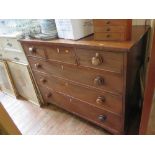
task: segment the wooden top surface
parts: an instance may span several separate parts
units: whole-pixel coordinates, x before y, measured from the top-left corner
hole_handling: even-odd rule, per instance
[[[148,30],[149,29],[148,25],[147,27],[143,26],[133,26],[132,29],[132,37],[131,41],[100,41],[96,41],[93,39],[93,35],[91,35],[82,39],[76,41],[72,40],[60,39],[46,40],[30,39],[21,39],[18,41],[23,42],[29,43],[44,44],[52,44],[61,45],[59,44],[66,46],[64,45],[71,46],[77,46],[90,48],[101,49],[113,49],[121,51],[127,51],[129,49],[139,41],[144,35]]]

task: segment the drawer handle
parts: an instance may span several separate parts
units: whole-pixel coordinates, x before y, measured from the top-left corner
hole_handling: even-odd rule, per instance
[[[109,38],[110,38],[110,34],[107,34],[106,37]]]
[[[39,80],[43,83],[46,83],[48,81],[44,78],[43,78]]]
[[[29,52],[34,53],[36,52],[36,48],[32,47],[29,47]]]
[[[96,99],[96,103],[99,104],[104,104],[105,102],[105,97],[104,96],[100,96]]]
[[[57,49],[57,53],[60,53],[60,51],[58,47]]]
[[[94,80],[94,84],[98,86],[103,85],[104,84],[104,80],[101,76],[97,76]]]
[[[110,24],[112,22],[108,21],[107,20],[106,24]]]
[[[17,57],[13,58],[17,61],[21,60]]]
[[[66,53],[69,53],[69,50],[65,50]]]
[[[36,69],[37,68],[41,68],[42,67],[40,63],[36,63],[38,64],[35,64]]]
[[[108,28],[107,27],[106,31],[110,31],[112,29]]]
[[[96,53],[94,58],[93,56],[92,59],[92,64],[96,66],[99,65],[103,62],[102,57],[98,54],[100,53]]]
[[[46,94],[46,97],[49,98],[52,96],[52,93],[50,92]]]
[[[7,46],[12,47],[12,44],[11,43],[7,43]]]
[[[98,118],[101,122],[105,122],[107,120],[107,116],[105,115],[99,115]]]

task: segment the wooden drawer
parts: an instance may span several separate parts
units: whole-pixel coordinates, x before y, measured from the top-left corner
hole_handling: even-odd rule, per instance
[[[72,64],[76,64],[76,61],[74,48],[70,47],[56,46],[50,46],[52,47],[47,47],[46,49],[47,53],[47,57],[49,60],[53,60],[67,63]]]
[[[90,86],[94,87],[98,89],[107,91],[119,94],[122,94],[123,92],[123,76],[119,74],[103,71],[99,71],[95,69],[91,69],[83,67],[79,67],[71,65],[68,65],[60,63],[56,63],[51,61],[47,61],[35,58],[29,58],[29,61],[32,68],[34,70],[42,72],[55,76],[64,78],[72,81]],[[38,68],[38,63],[41,66],[39,67]]]
[[[23,45],[24,48],[27,55],[30,56],[41,58],[45,58],[51,60],[63,62],[70,64],[76,64],[76,60],[75,55],[74,48],[70,47],[56,46],[49,46],[51,47],[47,46],[31,45],[25,44],[27,45]]]
[[[96,106],[100,107],[100,108],[109,110],[120,115],[122,115],[123,110],[122,109],[122,96],[113,95],[109,93],[105,93],[100,91],[96,91],[92,89],[84,87],[74,84],[62,79],[53,77],[52,76],[48,76],[44,74],[37,72],[34,71],[34,75],[38,85],[40,85],[45,86],[54,90],[71,96],[87,102]]]
[[[125,32],[126,28],[125,26],[96,26],[98,27],[94,27],[94,32],[108,32],[106,33],[112,32],[116,32],[114,33],[118,32],[117,33],[121,32]]]
[[[16,38],[12,38],[8,37],[9,38],[5,37],[2,37],[4,38],[1,38],[2,45],[4,49],[14,49],[19,51],[22,52],[22,48],[20,43],[18,42]]]
[[[22,45],[27,56],[31,56],[41,58],[46,58],[45,52],[46,50],[45,46],[36,45],[28,44],[22,44]]]
[[[28,63],[25,55],[24,52],[19,52],[15,50],[9,49],[11,50],[5,50],[4,55],[3,53],[3,58],[7,60],[12,61],[23,63],[27,64]]]
[[[96,50],[90,50],[79,48],[77,49],[76,50],[76,54],[78,58],[78,61],[79,65],[88,67],[95,68],[97,69],[110,71],[118,73],[122,73],[123,71],[123,53],[117,52],[108,52]]]
[[[122,133],[123,121],[122,117],[115,115],[107,111],[90,105],[86,103],[81,101],[65,95],[61,93],[56,92],[50,89],[40,86],[40,90],[43,96],[45,102],[48,103],[54,104],[68,111],[80,116],[98,125],[107,129],[113,133],[118,134]]]
[[[109,41],[112,40],[110,41],[115,40],[120,41],[124,41],[125,37],[125,34],[123,33],[114,33],[110,32],[112,33],[108,32],[110,33],[95,33],[94,35],[94,39],[97,40],[103,40],[107,41],[105,40]]]
[[[117,26],[122,25],[126,26],[128,21],[129,20],[121,19],[94,19],[93,22],[94,26],[99,26],[112,25]]]

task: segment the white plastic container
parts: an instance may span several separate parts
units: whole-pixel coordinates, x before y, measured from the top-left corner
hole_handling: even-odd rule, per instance
[[[61,38],[68,39],[77,40],[81,38],[85,37],[93,33],[93,21],[90,19],[56,19],[55,21],[58,33],[58,37]]]

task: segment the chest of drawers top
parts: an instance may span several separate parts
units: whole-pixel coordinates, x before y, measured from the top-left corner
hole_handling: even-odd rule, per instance
[[[91,35],[82,39],[75,41],[71,40],[59,39],[48,40],[46,41],[35,39],[20,39],[21,44],[22,43],[26,43],[31,44],[31,43],[41,45],[59,45],[71,47],[79,47],[95,49],[102,50],[106,50],[121,51],[126,52],[141,39],[146,32],[147,32],[148,28],[149,27],[139,26],[133,26],[132,28],[132,32],[131,39],[130,41],[126,41],[122,42],[118,41],[95,41],[93,35]]]

